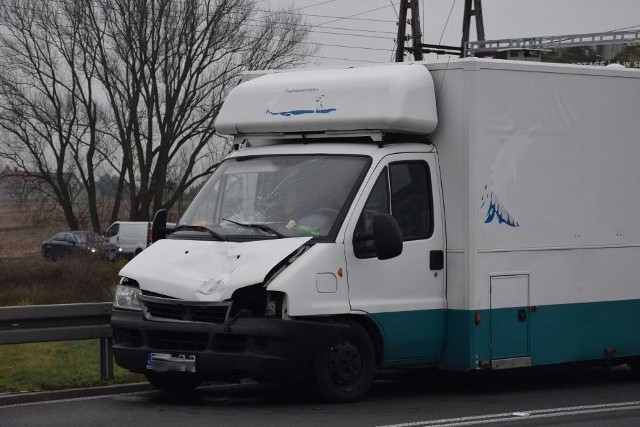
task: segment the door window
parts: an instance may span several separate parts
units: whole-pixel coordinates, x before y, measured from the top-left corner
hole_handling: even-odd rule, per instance
[[[373,216],[377,213],[390,213],[396,220],[400,227],[404,241],[427,239],[433,235],[433,206],[429,166],[424,162],[399,162],[391,164],[381,172],[369,196],[356,226],[354,237],[354,253],[359,258],[371,258],[376,256],[376,250],[373,238]]]
[[[113,224],[107,231],[107,232],[105,233],[107,238],[112,237],[117,235],[119,231],[119,224]]]
[[[392,215],[398,223],[402,232],[403,240],[406,241],[430,238],[433,232],[431,183],[428,165],[423,162],[413,162],[409,163],[395,163],[390,165],[389,169],[391,181],[391,203]]]
[[[355,255],[359,258],[371,258],[376,256],[376,250],[373,238],[373,218],[376,213],[389,213],[389,202],[388,187],[387,168],[385,168],[377,179],[375,184],[364,207],[355,229],[354,238],[355,245],[354,248]]]

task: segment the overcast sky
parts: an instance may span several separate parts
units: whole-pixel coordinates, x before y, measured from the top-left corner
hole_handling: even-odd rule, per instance
[[[274,8],[290,6],[299,10],[305,17],[308,24],[312,25],[312,40],[322,46],[315,59],[320,66],[358,64],[363,65],[369,62],[389,62],[393,56],[397,27],[397,13],[399,0],[258,0],[257,8],[264,4]],[[482,0],[486,39],[495,39],[603,32],[629,27],[634,30],[640,30],[640,0]],[[419,0],[424,43],[452,45],[460,45],[464,0]],[[476,40],[474,27],[472,27],[471,39]]]

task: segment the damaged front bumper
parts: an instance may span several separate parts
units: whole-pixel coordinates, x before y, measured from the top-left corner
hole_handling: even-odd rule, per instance
[[[220,323],[209,323],[190,321],[179,321],[147,320],[140,311],[113,309],[111,321],[114,340],[114,357],[118,365],[133,372],[142,373],[167,369],[186,372],[192,372],[206,380],[226,380],[247,377],[260,381],[275,382],[296,382],[302,379],[321,344],[344,327],[336,323],[301,320],[285,320],[273,318],[238,317],[231,326]],[[186,361],[181,365],[177,361]]]

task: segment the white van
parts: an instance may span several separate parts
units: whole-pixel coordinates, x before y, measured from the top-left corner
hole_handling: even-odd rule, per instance
[[[132,257],[137,255],[145,249],[151,242],[151,223],[146,221],[142,222],[138,222],[116,221],[107,229],[104,235],[110,242],[118,246],[121,254],[128,257]]]
[[[239,147],[219,165],[172,232],[121,269],[112,318],[115,360],[122,368],[145,374],[152,385],[165,390],[187,390],[208,379],[217,380],[246,376],[261,381],[306,381],[329,401],[347,401],[361,398],[372,384],[377,369],[424,366],[454,371],[489,370],[586,362],[608,366],[627,364],[640,369],[640,70],[479,59],[473,58],[436,63],[395,64],[371,67],[254,74],[230,92],[216,122],[217,131],[235,135]],[[160,218],[153,227],[163,229]]]

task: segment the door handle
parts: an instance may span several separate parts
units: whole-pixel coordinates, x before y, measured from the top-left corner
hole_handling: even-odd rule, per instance
[[[430,253],[430,269],[433,271],[438,270],[442,270],[444,267],[444,251],[442,250],[431,250]]]

